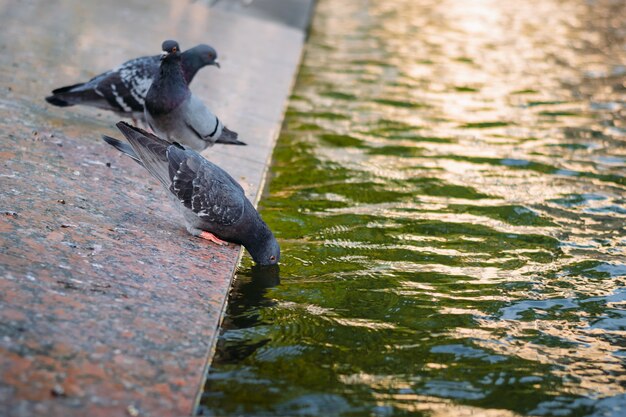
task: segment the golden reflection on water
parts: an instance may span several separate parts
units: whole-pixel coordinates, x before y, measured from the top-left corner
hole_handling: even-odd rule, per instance
[[[351,11],[325,15],[326,30],[344,33],[357,23],[374,26],[373,32],[388,54],[376,58],[391,65],[371,72],[402,86],[389,88],[376,84],[363,95],[404,98],[423,105],[417,113],[413,108],[375,107],[386,118],[422,126],[428,136],[459,139],[450,143],[419,142],[420,156],[404,158],[368,157],[353,149],[327,148],[318,154],[351,168],[383,178],[401,179],[419,176],[424,170],[441,169],[437,176],[452,184],[471,185],[498,199],[472,201],[473,205],[543,204],[545,218],[556,205],[547,202],[587,189],[593,193],[595,186],[623,199],[623,182],[619,185],[594,178],[585,185],[570,181],[569,176],[606,171],[623,175],[624,158],[617,158],[613,164],[594,164],[588,157],[553,146],[563,142],[563,127],[604,130],[607,121],[593,113],[589,102],[609,102],[608,107],[623,110],[624,93],[616,95],[610,79],[586,91],[588,95],[572,94],[571,85],[585,84],[584,74],[596,74],[599,79],[620,63],[624,74],[624,22],[613,18],[611,26],[588,30],[589,14],[594,18],[608,8],[626,11],[610,2],[548,1],[510,2],[485,0],[477,1],[453,1],[369,2],[369,15],[385,16],[381,24],[372,18],[346,19],[346,15],[363,15],[362,2],[341,5]],[[441,314],[473,314],[481,329],[456,329],[450,337],[471,339],[490,350],[559,367],[553,372],[573,381],[567,389],[575,395],[605,396],[626,392],[626,375],[622,358],[612,354],[621,349],[615,338],[626,340],[625,328],[592,330],[581,311],[579,320],[497,320],[483,318],[480,311],[442,307]],[[551,226],[518,226],[480,215],[438,212],[439,208],[456,200],[421,197],[412,207],[420,209],[409,215],[399,204],[381,203],[327,210],[326,216],[342,212],[396,218],[411,218],[483,225],[499,232],[555,236],[568,242],[560,248],[568,255],[586,248],[602,252],[606,246],[593,241],[602,233],[602,223],[589,218],[553,217],[556,221]],[[440,265],[391,264],[402,271],[414,269],[475,277],[474,285],[501,280],[528,280],[528,275],[571,262],[567,258],[555,264],[531,264],[514,271],[500,271],[498,267],[456,268]],[[575,300],[577,292],[599,297],[617,293],[624,283],[623,276],[603,281],[601,288],[581,277],[569,277],[573,289],[532,294],[548,300],[560,296]],[[528,330],[576,343],[573,349],[553,348],[522,341]],[[394,291],[407,296],[414,291],[437,298],[463,296],[438,293],[428,285],[409,281]],[[458,256],[483,257],[478,243],[473,253],[438,248],[434,246],[404,247],[416,251]],[[610,236],[613,260],[626,254],[623,232]],[[511,169],[504,176],[498,160],[514,159],[509,166],[545,165],[541,170]],[[622,37],[603,45],[603,29],[621,30]],[[613,131],[613,140],[600,146],[621,146],[626,138],[626,131]],[[353,40],[351,47],[372,48],[375,56],[377,46],[366,38]],[[325,240],[325,245],[367,246],[360,242],[334,240]],[[590,211],[607,206],[606,200],[591,201],[584,209]],[[376,389],[380,380],[361,376],[359,381]],[[508,295],[480,297],[473,294],[472,299],[515,300]],[[526,96],[515,92],[534,89],[531,107]],[[401,235],[399,241],[423,240],[421,236]],[[494,123],[490,128],[470,130],[480,123]],[[445,158],[449,155],[462,155],[468,162]],[[625,218],[625,212],[611,212],[612,219]],[[493,337],[492,332],[506,331],[507,338]],[[432,56],[447,58],[423,65]],[[624,298],[610,308],[624,308]],[[623,127],[623,117],[611,121]],[[545,176],[545,170],[556,172],[557,176]],[[624,148],[610,153],[624,156]],[[403,141],[394,144],[411,146]],[[377,145],[373,137],[369,145]]]
[[[512,320],[502,321],[481,321],[482,328],[504,329],[511,340],[523,337],[527,331],[539,332],[575,343],[574,347],[568,349],[528,343],[513,342],[509,343],[500,339],[496,341],[476,339],[476,343],[486,347],[493,351],[508,355],[515,355],[521,358],[546,364],[559,366],[551,372],[562,377],[564,381],[571,381],[567,386],[567,392],[577,395],[607,397],[623,392],[626,379],[623,360],[613,355],[619,348],[615,346],[614,339],[610,342],[603,340],[605,336],[615,337],[625,340],[626,332],[622,330],[607,331],[603,330],[593,338],[595,332],[590,332],[586,322],[582,320],[577,323],[563,320],[520,322]],[[465,337],[474,337],[472,328],[467,330]]]
[[[331,388],[349,398],[364,386],[379,409],[367,409],[363,415],[418,415],[563,415],[611,412],[625,407],[626,273],[626,47],[626,2],[603,0],[464,1],[460,0],[345,1],[320,1],[309,47],[284,130],[290,157],[278,157],[264,215],[277,225],[288,263],[281,271],[284,284],[269,295],[278,305],[263,316],[269,323],[292,297],[302,316],[288,315],[300,327],[316,332],[314,339],[332,338],[334,343],[318,342],[339,351],[310,359],[303,353],[301,365],[333,369],[325,382],[337,380],[346,387]],[[342,355],[354,338],[367,345],[380,364]],[[276,338],[300,345],[299,333],[276,326]],[[263,365],[247,358],[246,367],[265,375]],[[315,181],[298,171],[300,163],[315,171]],[[309,388],[299,380],[293,396]],[[357,339],[365,331],[372,339]],[[284,178],[299,175],[300,182]]]

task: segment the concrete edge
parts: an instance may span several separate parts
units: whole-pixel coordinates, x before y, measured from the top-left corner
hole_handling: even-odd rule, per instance
[[[198,410],[206,382],[216,350],[220,330],[225,314],[228,303],[228,295],[222,304],[219,322],[216,330],[211,349],[202,373],[202,383],[198,389],[191,414],[196,415]],[[252,202],[255,207],[257,207],[263,195],[268,175],[273,157],[273,151],[280,135],[281,131],[279,128],[274,135],[270,148],[271,150],[268,155],[264,164],[265,168],[263,172],[255,198]],[[240,248],[238,258],[236,262],[237,266],[230,280],[231,286],[237,272],[245,249]],[[284,117],[289,105],[288,96],[283,105],[281,112],[281,120],[284,121]],[[289,90],[293,91],[298,75],[297,69],[293,74],[290,84]],[[297,61],[300,63],[304,54],[304,43]],[[311,0],[310,16],[312,16],[315,0]],[[308,27],[304,29],[308,33]]]

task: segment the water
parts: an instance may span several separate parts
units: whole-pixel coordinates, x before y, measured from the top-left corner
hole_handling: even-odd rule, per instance
[[[201,414],[274,416],[293,415],[354,416],[463,415],[626,416],[626,146],[626,3],[622,1],[545,0],[503,1],[358,0],[347,2],[320,0],[305,57],[274,158],[268,191],[261,212],[278,236],[284,251],[279,271],[254,268],[246,261],[233,291],[217,355],[208,377]]]

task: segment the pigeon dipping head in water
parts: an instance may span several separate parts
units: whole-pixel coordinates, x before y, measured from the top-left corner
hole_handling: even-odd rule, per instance
[[[278,263],[280,258],[280,247],[272,232],[246,197],[243,189],[227,172],[207,160],[198,153],[175,142],[171,143],[147,132],[120,121],[117,126],[127,139],[129,144],[107,136],[102,137],[105,141],[131,158],[144,167],[165,186],[170,197],[174,199],[185,220],[187,229],[193,235],[221,244],[226,244],[221,240],[242,244],[248,251],[256,263],[263,265],[273,265]]]

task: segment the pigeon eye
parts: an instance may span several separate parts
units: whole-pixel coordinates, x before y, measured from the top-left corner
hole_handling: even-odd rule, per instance
[[[276,257],[272,255],[269,259],[271,260],[269,261],[275,261],[276,259]]]
[[[176,46],[175,48],[174,46],[172,49],[172,52],[176,52],[177,50]]]

